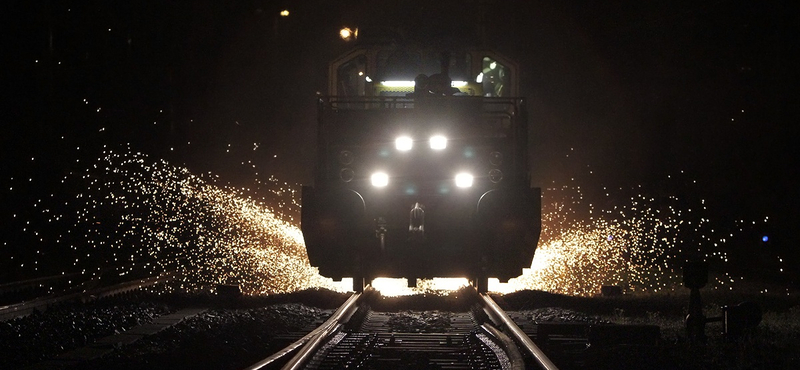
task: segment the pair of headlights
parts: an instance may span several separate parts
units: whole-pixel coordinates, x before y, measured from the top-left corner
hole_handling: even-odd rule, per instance
[[[463,172],[456,175],[454,179],[456,186],[460,188],[468,188],[472,186],[474,181],[474,177],[471,174]],[[384,187],[388,186],[389,182],[389,177],[387,173],[383,172],[376,172],[371,175],[371,184],[376,187]]]
[[[402,151],[408,151],[413,148],[414,142],[412,138],[408,136],[401,136],[395,139],[395,146],[397,150]],[[434,135],[429,138],[429,145],[431,149],[436,150],[444,150],[447,146],[447,138],[441,135]]]

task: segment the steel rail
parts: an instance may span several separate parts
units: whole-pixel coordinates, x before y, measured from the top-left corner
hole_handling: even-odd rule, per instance
[[[499,343],[508,357],[510,368],[512,370],[525,370],[525,364],[521,355],[515,342],[501,331],[490,325],[485,324],[480,326],[481,329],[495,338]]]
[[[362,296],[363,293],[355,293],[349,298],[321,325],[298,340],[272,355],[245,369],[248,370],[261,370],[272,364],[287,355],[300,349],[300,352],[291,359],[283,368],[296,369],[303,365],[310,357],[323,339],[327,337],[330,332],[338,327],[340,322],[349,318],[357,306],[356,304]]]
[[[559,370],[544,353],[512,320],[487,294],[479,294],[485,305],[486,312],[495,323],[509,331],[514,340],[533,356],[540,368],[547,370]]]
[[[307,342],[293,358],[285,365],[280,370],[294,370],[301,369],[308,361],[312,359],[314,355],[318,350],[331,335],[338,332],[343,326],[337,322],[333,325],[326,327]]]
[[[68,274],[55,275],[24,280],[0,284],[0,294],[22,290],[46,283],[69,279],[81,275],[80,273],[72,273]]]
[[[4,321],[12,318],[21,317],[31,314],[35,310],[43,310],[51,305],[68,301],[79,300],[84,302],[143,288],[174,279],[175,275],[175,271],[169,271],[156,276],[125,282],[105,287],[100,287],[88,290],[51,296],[44,296],[32,300],[4,306],[0,306],[0,321]]]

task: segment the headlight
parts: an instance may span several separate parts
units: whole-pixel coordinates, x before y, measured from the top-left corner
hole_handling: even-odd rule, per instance
[[[402,136],[397,138],[396,137],[395,143],[396,149],[400,151],[408,151],[412,149],[413,145],[413,141],[410,137],[406,136]]]
[[[386,173],[382,172],[376,172],[371,175],[371,182],[373,186],[378,187],[384,187],[388,185],[389,179],[388,175]]]
[[[456,175],[455,180],[456,186],[460,188],[465,188],[470,187],[473,185],[473,181],[474,179],[472,175],[467,173],[460,173]]]
[[[442,150],[446,148],[447,144],[447,138],[441,135],[435,135],[430,138],[430,145],[431,149],[438,150]]]

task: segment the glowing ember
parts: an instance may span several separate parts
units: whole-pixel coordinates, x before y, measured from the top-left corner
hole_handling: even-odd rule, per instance
[[[56,215],[54,223],[65,228],[54,243],[62,247],[57,252],[50,248],[49,254],[69,255],[71,270],[77,269],[90,276],[98,276],[109,269],[116,269],[123,276],[131,271],[146,272],[178,271],[185,289],[205,288],[211,290],[218,284],[239,284],[245,293],[281,293],[314,286],[325,286],[330,283],[309,266],[299,229],[281,218],[263,202],[246,197],[243,191],[215,185],[216,176],[195,176],[186,169],[172,166],[163,161],[153,161],[143,154],[106,152],[86,173],[68,175],[61,181],[81,191],[64,204],[65,214]],[[283,189],[288,195],[292,190]]]
[[[507,284],[490,284],[490,290],[505,292],[526,289],[534,289],[570,295],[597,295],[602,285],[618,285],[629,291],[655,292],[666,289],[673,290],[682,288],[682,263],[689,259],[701,259],[723,267],[728,261],[728,254],[725,248],[726,238],[735,234],[721,235],[710,226],[710,220],[702,216],[706,208],[702,199],[694,207],[688,206],[691,202],[673,195],[654,198],[637,192],[629,201],[603,209],[584,202],[585,197],[579,187],[546,188],[543,209],[542,236],[530,270],[524,271],[523,275]],[[725,269],[721,276],[717,276],[710,282],[714,289],[737,280]],[[740,221],[738,227],[741,232],[744,222]],[[612,196],[607,191],[605,197]]]
[[[24,229],[48,249],[36,250],[33,259],[19,258],[19,268],[35,271],[47,260],[58,260],[64,273],[77,271],[94,278],[111,269],[121,275],[178,271],[184,288],[212,290],[218,284],[239,284],[247,294],[273,294],[313,287],[323,287],[343,291],[352,286],[348,278],[338,284],[319,275],[309,264],[300,232],[292,217],[298,207],[296,185],[282,184],[273,178],[260,184],[261,198],[252,198],[259,192],[217,185],[217,176],[191,174],[188,170],[129,151],[123,154],[107,151],[85,172],[66,175],[61,182],[74,193],[60,205],[53,195],[50,203],[39,199],[33,206],[48,219],[45,226],[26,223]],[[573,295],[590,295],[598,293],[601,285],[620,285],[631,291],[655,291],[680,288],[680,264],[690,256],[724,264],[729,260],[724,247],[728,235],[720,236],[700,214],[705,207],[702,201],[692,209],[688,202],[675,196],[650,197],[640,194],[630,197],[629,201],[604,209],[585,203],[580,187],[545,188],[542,236],[531,269],[505,285],[491,278],[489,288],[498,292],[533,289]],[[373,284],[387,296],[457,289],[467,284],[466,279],[443,279],[421,280],[416,288],[407,288],[405,279],[377,279]],[[714,278],[713,285],[730,289],[737,279],[726,274]],[[44,228],[54,239],[45,238]]]

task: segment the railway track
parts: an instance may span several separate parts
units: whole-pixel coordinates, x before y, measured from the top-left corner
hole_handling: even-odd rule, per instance
[[[378,294],[371,290],[353,295],[323,324],[282,350],[248,368],[254,370],[283,368],[281,369],[409,369],[557,369],[549,359],[488,295],[475,293],[469,310],[459,312],[437,311],[400,312],[372,310],[372,302]]]
[[[123,293],[139,289],[168,281],[174,278],[176,274],[173,270],[158,275],[105,286],[94,287],[90,289],[83,289],[68,291],[58,294],[46,295],[22,302],[0,306],[0,321],[3,321],[18,317],[26,316],[37,310],[41,311],[52,305],[70,301],[87,301]]]

